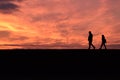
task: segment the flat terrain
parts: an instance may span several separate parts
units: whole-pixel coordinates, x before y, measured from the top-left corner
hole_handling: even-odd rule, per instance
[[[112,79],[115,80],[119,78],[120,76],[120,50],[81,50],[75,49],[73,50],[0,50],[0,78],[5,78],[3,79],[9,78],[7,79],[24,80],[39,80],[43,79],[52,80],[99,80],[97,79],[104,80],[108,80]]]

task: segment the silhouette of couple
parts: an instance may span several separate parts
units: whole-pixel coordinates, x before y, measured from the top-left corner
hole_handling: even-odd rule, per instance
[[[88,41],[89,43],[89,48],[88,49],[92,48],[90,47],[92,46],[95,50],[95,47],[92,42],[93,42],[93,35],[91,31],[89,31]],[[104,35],[102,35],[102,41],[101,45],[99,49],[103,49],[102,48],[104,45],[105,49],[107,49],[105,43],[106,45],[106,40]]]

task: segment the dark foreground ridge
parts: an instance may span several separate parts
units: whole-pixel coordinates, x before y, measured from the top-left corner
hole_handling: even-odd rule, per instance
[[[72,50],[0,50],[0,73],[1,77],[0,78],[6,78],[18,80],[39,80],[43,79],[52,80],[99,80],[97,79],[104,80],[108,80],[112,79],[115,80],[119,78],[120,76],[120,50],[79,50],[76,49]]]

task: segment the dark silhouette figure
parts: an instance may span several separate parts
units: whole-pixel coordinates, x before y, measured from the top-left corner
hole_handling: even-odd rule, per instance
[[[90,47],[92,46],[95,50],[95,47],[92,43],[93,39],[93,35],[91,31],[89,31],[88,42],[89,40],[89,48],[88,49],[92,48]]]
[[[104,35],[102,35],[102,43],[100,47],[101,50],[104,45],[105,49],[107,49],[105,44],[107,43],[107,42]]]

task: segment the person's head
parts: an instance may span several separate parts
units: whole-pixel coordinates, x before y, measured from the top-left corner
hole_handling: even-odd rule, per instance
[[[106,36],[102,35],[103,38],[106,38],[104,37]]]
[[[91,31],[89,31],[89,34],[91,34]]]

